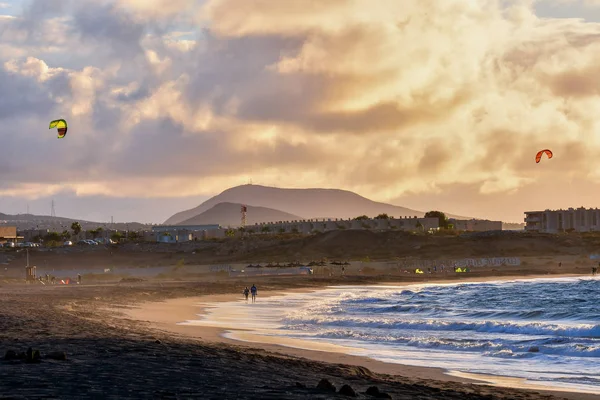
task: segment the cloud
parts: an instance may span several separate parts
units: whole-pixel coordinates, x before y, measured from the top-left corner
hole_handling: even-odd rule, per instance
[[[194,10],[194,6],[198,2],[195,0],[118,0],[116,4],[130,9],[136,13],[146,16],[150,18],[155,18],[166,15],[168,16],[185,13]]]
[[[599,167],[600,133],[593,110],[599,106],[598,66],[600,24],[577,19],[542,18],[535,14],[534,1],[466,0],[378,0],[377,5],[361,0],[333,0],[326,2],[264,0],[150,1],[124,0],[95,0],[85,3],[66,0],[36,0],[12,18],[0,18],[0,122],[13,128],[1,133],[0,161],[0,195],[31,197],[69,189],[80,195],[151,197],[209,195],[252,178],[256,182],[286,186],[343,187],[380,200],[439,195],[451,187],[469,187],[473,196],[513,195],[558,177],[584,176],[592,186],[600,183]],[[60,141],[46,124],[58,117],[69,120],[69,135]],[[556,157],[535,165],[534,154],[542,148],[552,148]]]
[[[544,0],[554,6],[564,5],[575,6],[580,5],[586,7],[596,7],[600,6],[600,0]]]

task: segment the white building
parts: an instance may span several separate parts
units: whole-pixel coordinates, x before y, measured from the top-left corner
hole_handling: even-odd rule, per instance
[[[535,231],[549,233],[554,233],[572,230],[578,232],[600,231],[600,209],[596,208],[592,209],[580,208],[576,209],[570,208],[566,210],[556,210],[534,211],[525,212],[525,220],[526,224],[525,231]]]

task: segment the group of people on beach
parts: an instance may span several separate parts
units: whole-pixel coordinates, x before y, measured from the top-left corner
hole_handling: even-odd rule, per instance
[[[250,292],[252,296],[252,303],[255,303],[255,299],[257,294],[257,289],[255,285],[253,284],[251,288],[249,290],[246,286],[243,292],[243,293],[245,297],[247,303],[248,301],[248,299]]]
[[[37,278],[40,282],[44,283],[48,283],[53,285],[56,284],[56,277],[48,274],[44,274],[46,275],[41,275]],[[77,284],[81,284],[82,282],[82,278],[80,274],[77,274]],[[62,283],[66,283],[63,279]],[[69,281],[69,279],[67,279],[67,284]]]

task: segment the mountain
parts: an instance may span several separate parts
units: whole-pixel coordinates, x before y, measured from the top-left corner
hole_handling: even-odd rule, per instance
[[[89,230],[101,227],[105,229],[109,228],[121,230],[133,230],[148,229],[149,225],[134,222],[124,223],[112,223],[114,224],[80,220],[62,217],[48,216],[28,214],[23,214],[13,215],[0,213],[0,225],[6,225],[17,226],[17,230],[40,229],[47,229],[60,232],[64,230],[70,230],[70,227],[73,222],[79,222],[83,230]]]
[[[206,201],[197,207],[177,213],[165,221],[165,225],[176,225],[203,213],[220,203],[233,203],[264,207],[300,216],[294,219],[327,218],[352,218],[362,215],[373,217],[384,212],[393,217],[410,216],[423,216],[424,212],[370,200],[355,193],[346,190],[313,188],[301,189],[277,188],[250,184],[235,187],[228,189]],[[470,218],[447,214],[449,218],[466,219]],[[232,215],[232,219],[239,217],[239,209]],[[252,216],[249,209],[248,217]]]
[[[239,226],[241,223],[241,204],[225,202],[218,204],[206,211],[180,223],[179,225],[198,225],[219,224],[224,227],[231,226]],[[247,206],[247,217],[246,224],[251,225],[262,222],[269,222],[295,220],[301,219],[300,217],[292,214],[269,208],[256,206]]]

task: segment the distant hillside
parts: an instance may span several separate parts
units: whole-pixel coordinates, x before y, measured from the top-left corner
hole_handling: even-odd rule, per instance
[[[350,191],[335,189],[320,189],[316,188],[300,189],[279,188],[256,185],[243,185],[228,189],[206,201],[197,207],[177,213],[164,222],[168,225],[179,224],[205,212],[220,203],[235,203],[258,207],[264,207],[296,215],[303,219],[316,218],[353,218],[363,214],[373,218],[382,212],[394,217],[413,216],[423,217],[424,212],[370,200]],[[448,214],[448,216],[460,219],[468,219],[465,217]],[[239,210],[232,216],[235,218],[239,217]],[[251,217],[250,211],[247,218]]]
[[[28,221],[32,222],[36,221],[57,222],[63,222],[72,221],[68,218],[60,217],[44,216],[29,214],[22,214],[12,215],[8,214],[0,213],[0,221],[24,221],[22,222]]]
[[[241,204],[237,203],[219,203],[208,210],[194,217],[179,223],[182,225],[194,225],[219,224],[224,227],[231,226],[239,226],[241,223]],[[246,225],[254,225],[255,223],[294,220],[302,219],[299,216],[273,209],[264,207],[247,206],[247,216]]]
[[[17,230],[38,229],[48,229],[51,231],[58,231],[69,230],[72,222],[79,222],[83,230],[95,229],[101,227],[105,229],[111,227],[115,229],[123,230],[127,229],[132,230],[147,229],[149,225],[134,222],[126,223],[114,223],[114,224],[80,220],[61,217],[45,216],[41,215],[25,214],[12,215],[8,214],[0,213],[0,225],[8,225],[17,226]]]

